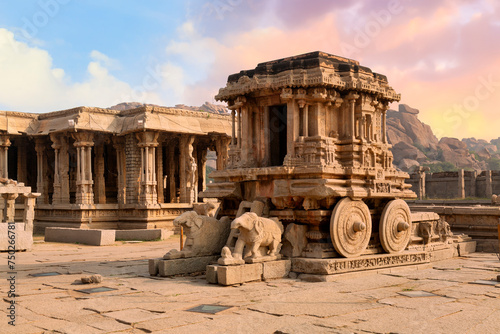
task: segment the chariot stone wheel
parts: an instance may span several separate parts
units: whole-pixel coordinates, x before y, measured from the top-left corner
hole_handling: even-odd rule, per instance
[[[407,246],[410,240],[411,234],[411,212],[406,202],[400,199],[390,201],[385,207],[380,218],[379,233],[380,241],[384,250],[389,253],[397,253],[403,251]]]
[[[345,257],[355,257],[360,255],[366,248],[370,239],[372,228],[372,221],[368,206],[362,200],[352,200],[347,197],[340,200],[335,207],[332,214],[330,224],[330,233],[333,245],[336,251],[341,255]]]

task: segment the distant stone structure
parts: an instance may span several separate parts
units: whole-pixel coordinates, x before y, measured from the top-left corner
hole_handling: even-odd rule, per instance
[[[35,230],[42,231],[47,227],[64,227],[118,229],[171,228],[173,219],[185,211],[192,210],[192,204],[198,200],[198,193],[204,190],[206,179],[205,171],[207,150],[217,151],[217,169],[224,169],[228,160],[228,148],[231,132],[231,116],[155,106],[140,106],[129,110],[117,110],[83,107],[43,114],[0,111],[0,177],[16,179],[35,189],[41,195],[37,200],[36,209]]]
[[[491,198],[493,194],[500,194],[500,171],[484,171],[479,173],[476,171],[466,171],[462,170],[451,172],[425,173],[426,169],[419,167],[414,173],[410,174],[410,179],[406,182],[411,185],[413,190],[417,195],[419,199],[440,199],[476,197],[481,198]]]

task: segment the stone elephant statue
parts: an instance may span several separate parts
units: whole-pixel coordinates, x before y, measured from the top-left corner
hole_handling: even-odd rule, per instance
[[[230,219],[227,217],[223,217],[219,220],[213,217],[209,217],[204,215],[200,215],[194,211],[188,211],[175,218],[173,222],[174,226],[178,227],[182,227],[186,238],[182,252],[175,249],[170,251],[163,256],[164,259],[172,259],[193,257],[202,256],[216,255],[220,253],[229,235],[230,229]]]
[[[281,244],[281,236],[283,232],[283,225],[277,220],[260,217],[256,214],[252,212],[248,212],[233,220],[231,224],[231,229],[239,229],[239,234],[232,256],[237,259],[248,258],[255,259],[261,257],[259,250],[260,247],[268,247],[267,255],[273,257],[279,257],[279,253]],[[245,257],[243,255],[243,251],[246,245]]]

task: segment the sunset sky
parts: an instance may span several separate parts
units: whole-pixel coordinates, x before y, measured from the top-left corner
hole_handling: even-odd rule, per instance
[[[214,103],[214,96],[225,83],[229,74],[254,67],[260,62],[318,50],[356,59],[376,72],[387,75],[389,82],[402,96],[402,102],[420,110],[419,118],[431,126],[437,136],[489,138],[500,138],[500,0],[347,1],[343,0],[228,0],[150,1],[60,0],[17,1],[0,0],[0,109],[30,112],[47,112],[84,105],[106,107],[122,102],[133,101],[171,106],[177,104],[200,105],[207,101]]]

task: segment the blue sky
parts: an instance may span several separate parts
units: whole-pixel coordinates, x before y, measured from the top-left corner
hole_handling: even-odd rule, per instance
[[[70,108],[82,105],[108,107],[118,103],[132,101],[170,106],[177,104],[200,105],[206,101],[213,102],[219,88],[224,86],[228,75],[255,66],[260,62],[317,50],[353,58],[377,72],[387,75],[389,82],[402,96],[402,102],[420,110],[420,119],[431,125],[437,136],[496,138],[500,122],[497,112],[500,99],[500,0],[307,0],[147,0],[141,1],[119,0],[30,0],[16,1],[0,0],[0,109],[40,113]]]
[[[1,26],[15,32],[16,38],[28,44],[48,51],[52,57],[54,66],[65,69],[74,81],[84,80],[91,51],[96,50],[119,62],[116,68],[111,68],[111,72],[119,79],[133,82],[139,80],[144,68],[151,59],[161,53],[164,45],[175,36],[176,29],[186,18],[186,3],[182,1],[150,1],[146,7],[142,1],[91,1],[25,0],[21,1],[0,1],[0,18]],[[29,34],[28,39],[20,29],[24,30]],[[47,24],[44,18],[48,18]]]

